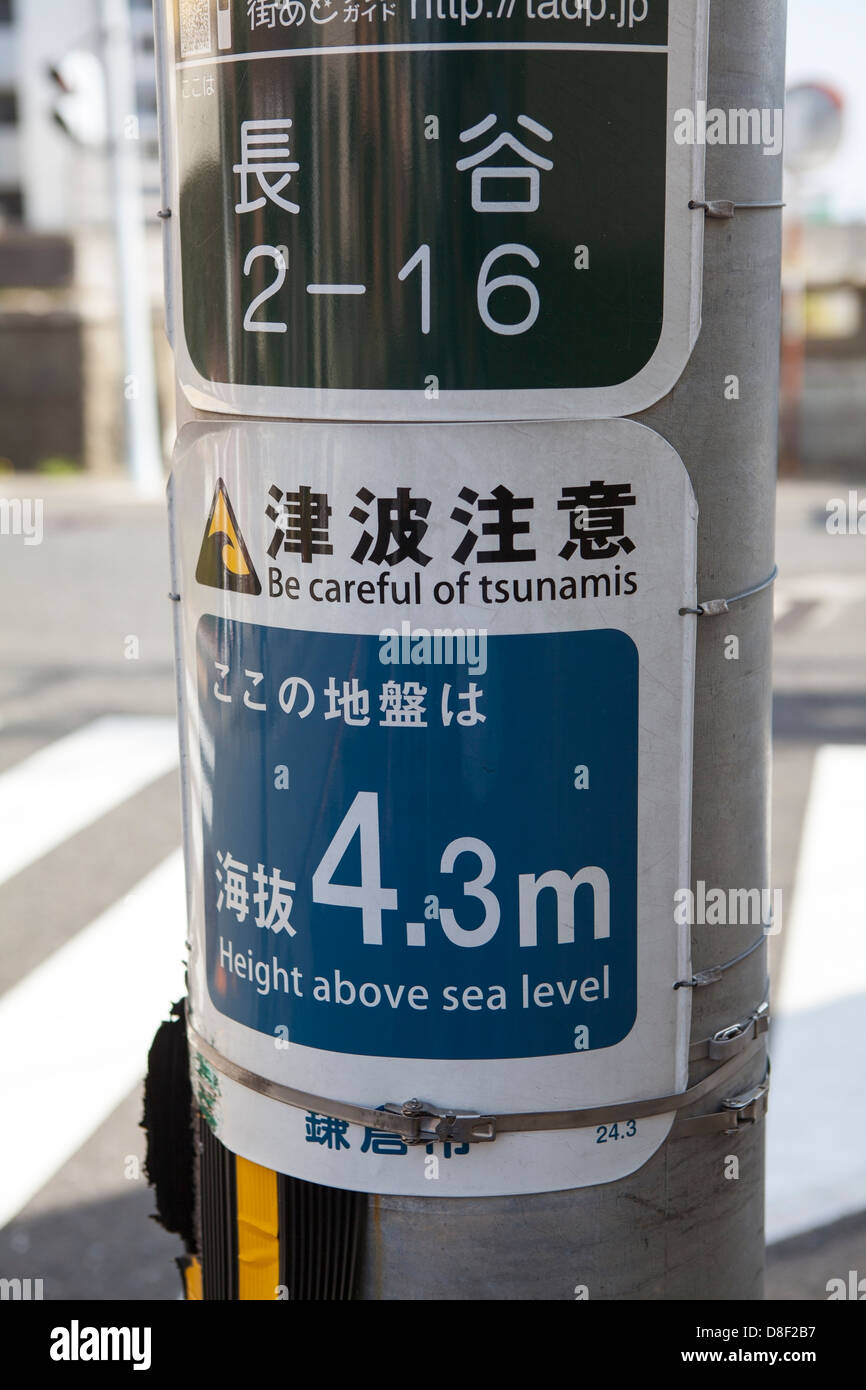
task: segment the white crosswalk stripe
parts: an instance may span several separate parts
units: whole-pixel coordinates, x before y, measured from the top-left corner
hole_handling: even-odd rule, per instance
[[[97,720],[74,733],[51,744],[0,775],[0,885],[175,766],[179,757],[176,721],[162,717],[108,716]]]
[[[783,927],[785,942],[782,975],[774,995],[773,1073],[768,1120],[766,1225],[768,1241],[780,1240],[829,1223],[866,1208],[866,1054],[863,1047],[863,1020],[866,1009],[866,952],[863,947],[862,862],[866,833],[866,746],[824,746],[816,756],[804,823],[791,917]]]
[[[6,1141],[0,1148],[0,1227],[9,1221],[56,1172],[144,1076],[148,1046],[170,1002],[183,994],[184,892],[182,854],[176,851],[121,899],[0,999],[0,1092]]]

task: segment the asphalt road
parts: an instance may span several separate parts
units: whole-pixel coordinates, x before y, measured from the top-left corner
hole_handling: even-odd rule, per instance
[[[0,846],[0,1037],[14,1026],[15,1049],[4,1065],[5,1175],[0,1200],[0,1276],[42,1278],[45,1299],[175,1299],[181,1291],[174,1260],[181,1246],[152,1220],[153,1202],[140,1169],[144,1153],[139,1082],[146,1045],[180,980],[185,923],[177,848],[180,843],[179,797],[173,748],[175,703],[165,514],[162,502],[138,503],[119,485],[77,482],[45,488],[44,543],[26,547],[22,536],[0,535],[0,812],[8,817],[8,844]],[[825,505],[851,486],[785,483],[779,501],[776,675],[774,885],[782,889],[786,924],[771,946],[783,1006],[768,1132],[769,1297],[825,1299],[828,1279],[866,1268],[866,1152],[856,1121],[847,1140],[834,1105],[855,1106],[856,1028],[866,990],[866,968],[845,958],[845,937],[832,950],[831,921],[863,922],[857,858],[849,848],[864,819],[863,756],[866,741],[866,536],[829,535]],[[104,1038],[110,1061],[98,1076],[80,1074],[93,1037]],[[834,1091],[807,1089],[801,1065],[822,1079],[825,1062],[837,1075]],[[124,961],[121,1004],[114,1003],[116,960]],[[829,887],[815,870],[829,855],[834,860]],[[852,1042],[833,1032],[841,1018]]]

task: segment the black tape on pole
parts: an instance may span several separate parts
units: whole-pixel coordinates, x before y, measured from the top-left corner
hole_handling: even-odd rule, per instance
[[[141,1126],[147,1134],[145,1172],[149,1183],[155,1190],[157,1211],[154,1218],[168,1231],[180,1235],[189,1254],[197,1253],[194,1212],[194,1150],[192,1104],[184,999],[173,1004],[170,1019],[160,1025],[149,1051]]]
[[[203,1117],[199,1116],[199,1157],[197,1194],[201,1243],[202,1279],[202,1300],[233,1301],[238,1299],[237,1244],[237,1209],[235,1156],[220,1143]]]
[[[349,1301],[355,1297],[358,1269],[358,1255],[368,1199],[366,1194],[341,1190],[285,1176],[279,1176],[280,1251],[282,1278],[290,1300],[325,1301]]]

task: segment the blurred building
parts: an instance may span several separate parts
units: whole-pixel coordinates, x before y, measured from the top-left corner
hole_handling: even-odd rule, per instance
[[[123,377],[118,328],[118,303],[105,120],[102,0],[0,0],[0,469],[84,467],[102,472],[120,469],[122,453]],[[147,268],[155,317],[155,347],[162,358],[160,231],[155,215],[159,205],[159,166],[152,0],[128,0],[133,49],[138,150],[145,214],[149,223]],[[170,368],[165,364],[160,375],[165,384],[166,413],[170,413]],[[74,90],[65,92],[57,74],[67,78],[72,74]]]
[[[20,220],[23,212],[23,201],[21,191],[18,134],[18,83],[16,67],[16,37],[11,0],[0,0],[0,217],[4,220]]]
[[[854,0],[788,0],[787,82],[790,90],[812,87],[834,95],[840,116],[835,137],[817,158],[797,159],[797,145],[810,138],[802,107],[786,128],[785,247],[783,264],[782,429],[781,468],[790,475],[866,480],[866,158],[866,85],[863,80],[863,63],[866,52],[866,3]],[[811,132],[818,145],[822,142],[818,123]],[[812,107],[813,121],[820,123],[817,107]]]
[[[866,477],[866,223],[840,224],[808,220],[788,225],[783,273],[782,471],[787,474],[863,481]]]
[[[0,0],[0,215],[6,223],[20,223],[36,231],[70,231],[84,222],[107,221],[104,182],[92,176],[93,153],[70,148],[70,138],[54,117],[61,92],[51,74],[70,53],[85,51],[99,58],[101,39],[101,0]],[[159,188],[159,159],[156,112],[152,0],[128,0],[135,54],[137,115],[139,120],[143,190],[153,211]]]

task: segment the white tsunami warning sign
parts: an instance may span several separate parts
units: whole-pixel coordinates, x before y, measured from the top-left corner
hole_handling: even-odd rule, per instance
[[[328,1113],[332,1101],[373,1109],[418,1097],[437,1107],[486,1115],[581,1108],[668,1095],[686,1085],[689,993],[673,987],[688,971],[688,929],[674,922],[675,891],[688,881],[694,622],[679,611],[695,604],[696,507],[684,465],[664,439],[629,421],[439,427],[217,422],[186,427],[179,438],[170,493],[180,654],[191,935],[191,1023],[213,1052],[195,1062],[202,1103],[223,1142],[253,1161],[321,1183],[370,1191],[431,1194],[429,1158],[437,1158],[438,1195],[545,1191],[607,1181],[638,1168],[666,1137],[671,1114],[557,1132],[503,1133],[492,1143],[408,1144],[392,1131]],[[233,1068],[313,1097],[305,1108],[282,1103],[247,1085]]]

